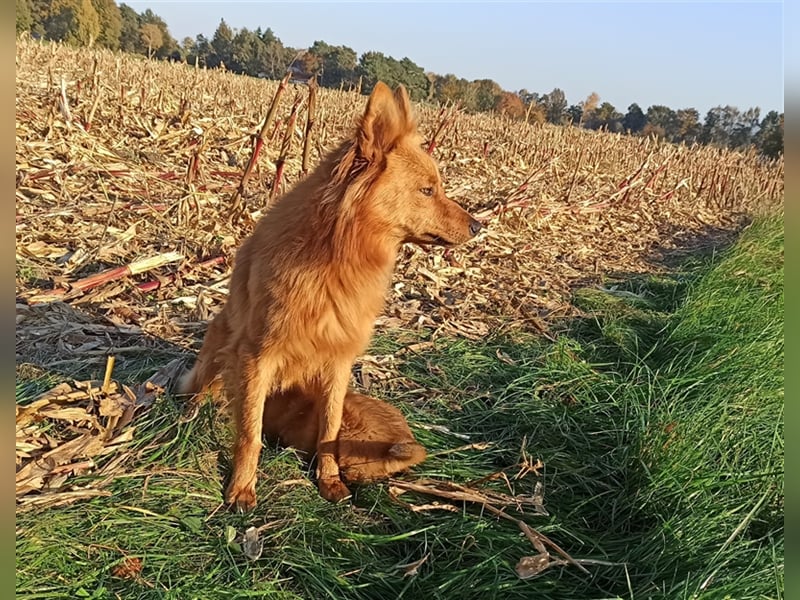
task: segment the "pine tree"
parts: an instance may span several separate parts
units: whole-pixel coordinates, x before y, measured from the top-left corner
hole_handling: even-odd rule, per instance
[[[211,40],[211,45],[215,56],[209,58],[209,66],[215,67],[220,65],[221,62],[228,66],[232,63],[233,53],[233,32],[226,22],[222,19]]]

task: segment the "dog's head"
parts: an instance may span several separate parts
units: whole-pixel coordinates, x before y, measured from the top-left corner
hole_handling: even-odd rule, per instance
[[[393,92],[383,82],[378,82],[369,98],[365,112],[360,120],[353,145],[355,172],[372,173],[362,191],[363,201],[359,208],[369,214],[369,218],[400,243],[409,242],[450,246],[465,242],[477,234],[482,225],[465,210],[445,195],[438,167],[434,159],[423,150],[406,89],[401,85]]]

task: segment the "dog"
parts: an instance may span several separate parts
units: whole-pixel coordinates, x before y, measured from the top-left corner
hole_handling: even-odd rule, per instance
[[[376,83],[353,134],[328,154],[317,167],[269,208],[236,253],[227,302],[211,322],[195,365],[180,380],[177,393],[195,396],[207,390],[219,374],[232,405],[236,430],[232,473],[224,499],[243,512],[256,506],[256,482],[265,400],[278,391],[296,386],[319,400],[316,479],[321,496],[334,503],[351,496],[340,476],[334,453],[352,366],[371,340],[375,320],[382,311],[400,246],[407,243],[453,246],[470,240],[483,226],[445,193],[435,160],[424,151],[405,87],[399,85],[394,92],[383,82]]]
[[[424,447],[416,441],[402,413],[394,406],[375,398],[349,391],[344,399],[342,422],[335,451],[341,477],[347,483],[366,483],[385,479],[425,460],[427,454]],[[263,435],[272,443],[277,443],[285,447],[293,447],[311,458],[317,452],[320,401],[304,392],[299,388],[293,388],[275,394],[267,400],[264,410]]]

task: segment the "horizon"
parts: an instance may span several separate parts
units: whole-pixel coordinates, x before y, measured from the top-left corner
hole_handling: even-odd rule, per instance
[[[320,40],[332,45],[347,45],[359,54],[374,50],[397,59],[407,57],[426,71],[444,75],[450,73],[467,80],[492,79],[509,92],[529,91],[544,94],[560,87],[570,104],[577,104],[594,92],[624,114],[633,102],[644,110],[653,105],[665,105],[673,109],[696,108],[702,119],[712,107],[730,105],[743,110],[759,106],[762,117],[772,110],[784,113],[784,5],[772,0],[745,2],[564,2],[473,2],[456,4],[452,2],[194,2],[176,1],[143,0],[122,2],[140,13],[149,8],[165,21],[172,36],[178,41],[201,34],[211,39],[222,18],[233,29],[270,29],[288,47],[303,49]],[[382,26],[363,27],[365,21]]]

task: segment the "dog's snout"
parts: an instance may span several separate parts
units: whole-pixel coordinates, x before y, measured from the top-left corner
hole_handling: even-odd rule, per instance
[[[481,223],[473,218],[470,223],[469,228],[469,230],[472,236],[473,236],[477,235],[482,228],[483,226]]]

